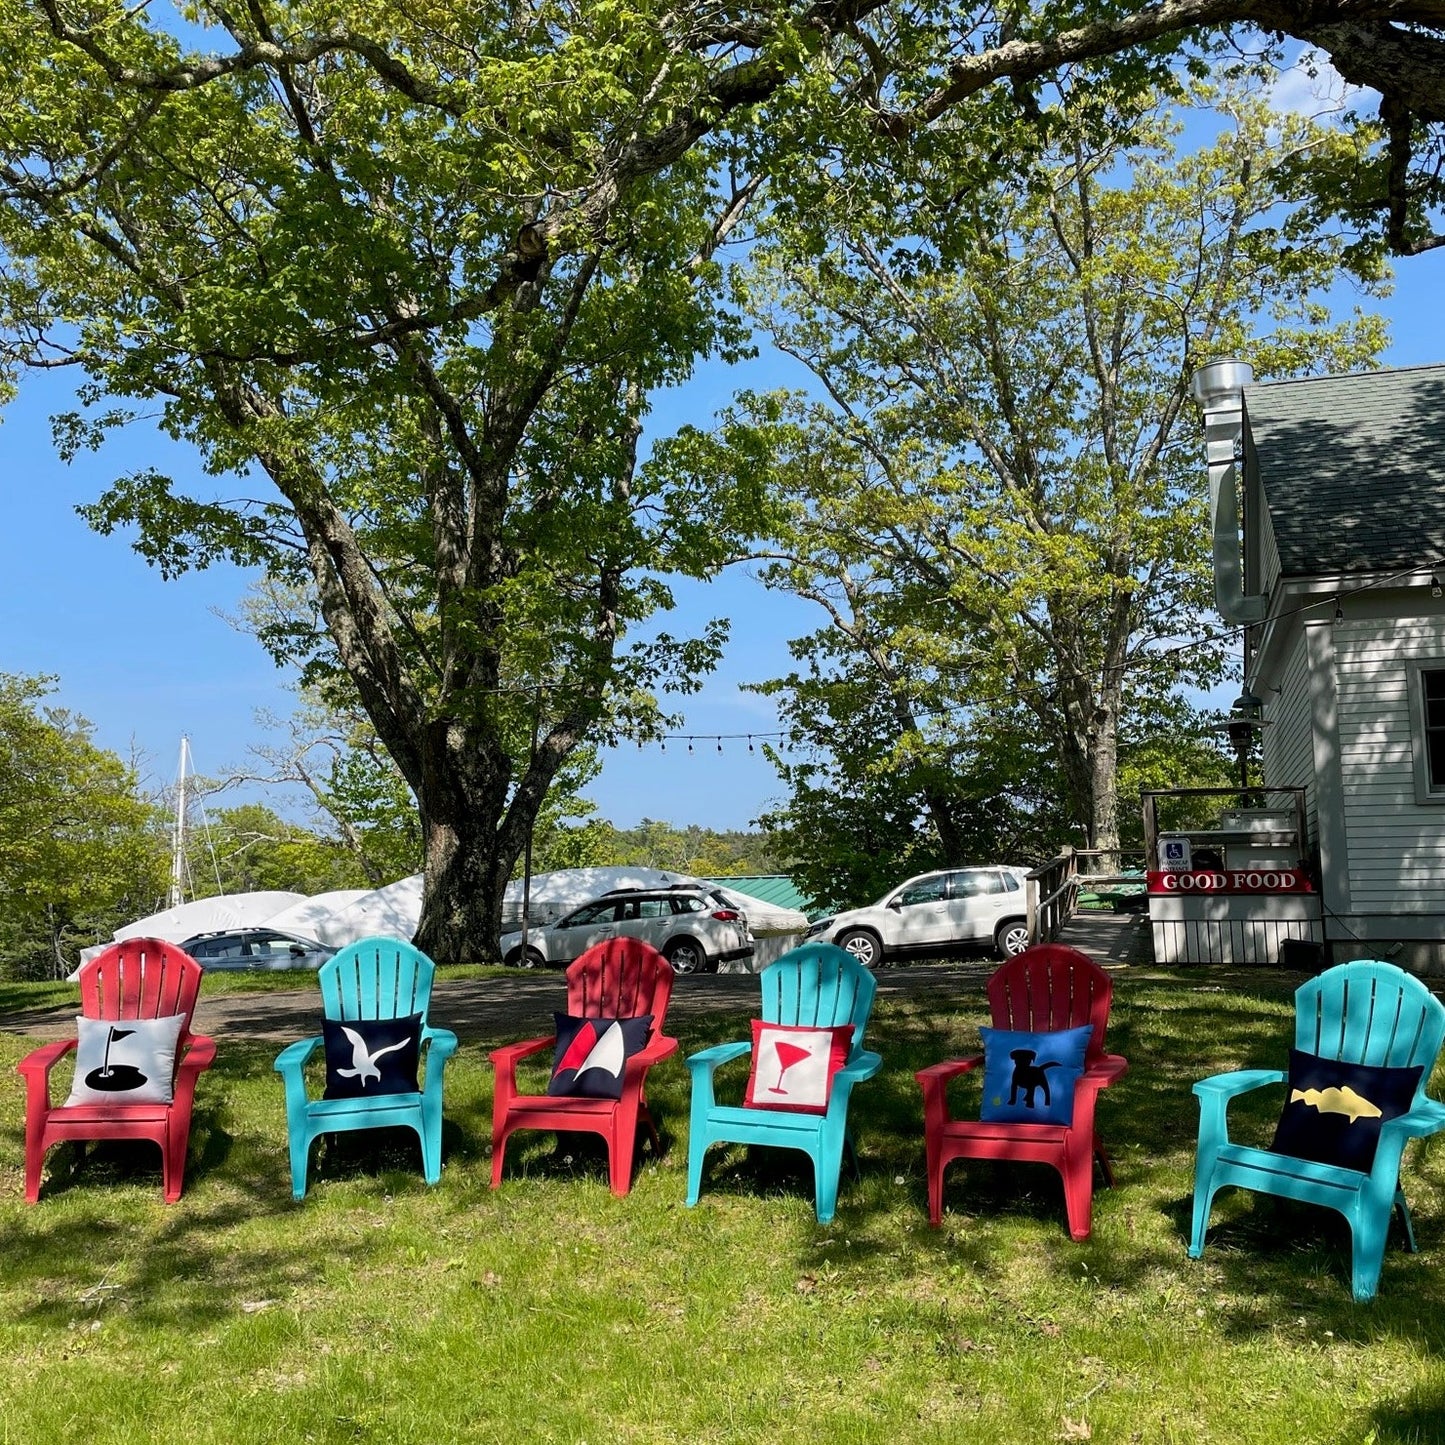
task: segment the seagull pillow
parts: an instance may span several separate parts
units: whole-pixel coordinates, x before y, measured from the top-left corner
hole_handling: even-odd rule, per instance
[[[629,1019],[583,1018],[560,1014],[554,1014],[556,1025],[556,1042],[553,1073],[547,1089],[548,1095],[620,1100],[626,1061],[646,1048],[654,1020],[651,1014]]]
[[[417,1014],[395,1019],[349,1020],[322,1019],[326,1072],[325,1099],[360,1098],[418,1091],[417,1076],[423,1015]]]

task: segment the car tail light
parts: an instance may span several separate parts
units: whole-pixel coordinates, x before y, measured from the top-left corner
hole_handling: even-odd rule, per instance
[[[740,917],[739,911],[728,909],[718,909],[713,912],[711,916],[716,920],[730,922],[737,921]]]

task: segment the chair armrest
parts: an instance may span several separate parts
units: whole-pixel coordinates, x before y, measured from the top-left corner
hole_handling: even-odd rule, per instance
[[[1227,1072],[1208,1077],[1195,1083],[1191,1091],[1203,1101],[1207,1098],[1231,1099],[1244,1093],[1273,1084],[1283,1083],[1286,1077],[1285,1071],[1256,1069]]]
[[[440,1087],[441,1079],[447,1062],[457,1051],[460,1044],[456,1035],[452,1030],[428,1027],[423,1030],[421,1042],[426,1048],[423,1091],[428,1092],[435,1087]]]
[[[861,1051],[839,1070],[834,1079],[835,1087],[841,1080],[850,1086],[874,1076],[881,1069],[882,1059],[878,1053],[870,1051]]]
[[[752,1041],[736,1041],[715,1046],[690,1056],[685,1061],[691,1075],[693,1094],[693,1118],[698,1118],[700,1109],[704,1111],[716,1106],[714,1076],[717,1069],[725,1064],[751,1054]]]
[[[16,1066],[16,1071],[25,1079],[26,1093],[26,1138],[38,1136],[51,1105],[49,1082],[51,1070],[62,1057],[77,1046],[77,1039],[66,1039],[43,1045],[25,1056]]]
[[[984,1059],[982,1053],[958,1059],[943,1061],[915,1072],[915,1077],[923,1092],[925,1120],[925,1137],[937,1137],[948,1122],[947,1086],[956,1078],[983,1065]]]
[[[737,1041],[714,1046],[687,1057],[686,1066],[696,1074],[700,1073],[711,1076],[719,1066],[751,1053],[752,1045],[750,1041]]]
[[[1425,1099],[1405,1114],[1384,1122],[1381,1127],[1380,1135],[1382,1142],[1389,1134],[1397,1133],[1407,1139],[1427,1137],[1445,1128],[1445,1106],[1436,1101]]]
[[[643,1078],[651,1067],[674,1054],[680,1046],[679,1041],[672,1037],[655,1033],[644,1049],[625,1060],[622,1091],[624,1099],[634,1087],[640,1089]]]
[[[982,1053],[960,1059],[943,1061],[915,1072],[915,1079],[927,1092],[930,1088],[945,1085],[963,1073],[981,1066],[984,1061]]]
[[[517,1096],[516,1073],[518,1063],[524,1059],[554,1048],[556,1040],[555,1035],[523,1041],[502,1047],[490,1052],[489,1057],[494,1070],[494,1090],[493,1103],[495,1116],[504,1116],[511,1100]]]
[[[216,1055],[216,1043],[213,1037],[193,1034],[189,1040],[188,1046],[178,1065],[178,1072],[191,1072],[197,1074],[209,1068],[214,1062]]]
[[[47,1084],[50,1071],[65,1054],[77,1047],[77,1040],[73,1038],[49,1043],[35,1049],[16,1064],[16,1071],[27,1080],[27,1086],[33,1086],[32,1081],[37,1082],[43,1087]]]
[[[1128,1060],[1121,1056],[1105,1054],[1086,1068],[1080,1082],[1096,1089],[1105,1088],[1128,1073]]]
[[[317,1035],[291,1043],[277,1057],[272,1068],[282,1076],[285,1093],[288,1119],[300,1118],[308,1102],[304,1074],[304,1067],[313,1054],[323,1046],[323,1036]]]
[[[1261,1088],[1283,1083],[1286,1077],[1285,1070],[1254,1069],[1229,1072],[1209,1077],[1194,1084],[1192,1091],[1200,1100],[1200,1119],[1196,1153],[1197,1159],[1206,1157],[1228,1142],[1227,1109],[1232,1099]]]

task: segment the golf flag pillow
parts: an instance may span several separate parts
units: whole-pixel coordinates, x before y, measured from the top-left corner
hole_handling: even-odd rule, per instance
[[[385,1094],[416,1093],[423,1016],[419,1013],[399,1018],[367,1020],[337,1020],[323,1017],[322,1026],[326,1073],[324,1099],[373,1097]]]
[[[785,1026],[753,1020],[752,1062],[744,1102],[749,1107],[826,1114],[835,1076],[848,1060],[854,1032],[853,1025],[826,1027]]]
[[[1055,1032],[1029,1032],[980,1027],[984,1050],[983,1101],[980,1116],[983,1122],[1014,1122],[1065,1125],[1072,1124],[1075,1086],[1082,1073],[1093,1026],[1086,1025]]]
[[[174,1095],[175,1058],[180,1034],[187,1020],[184,1014],[153,1019],[106,1020],[77,1016],[76,1076],[65,1106],[129,1103],[170,1103]]]
[[[1291,1156],[1366,1172],[1372,1168],[1382,1124],[1409,1111],[1423,1071],[1421,1067],[1382,1067],[1348,1063],[1292,1049],[1284,1104],[1271,1149]]]
[[[651,1034],[653,1019],[651,1014],[627,1019],[583,1018],[555,1013],[556,1037],[553,1073],[547,1089],[549,1095],[620,1100],[626,1061],[644,1049]]]

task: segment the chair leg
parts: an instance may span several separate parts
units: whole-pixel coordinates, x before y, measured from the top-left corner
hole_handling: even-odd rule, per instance
[[[1402,1188],[1397,1187],[1393,1207],[1399,1214],[1405,1231],[1408,1252],[1417,1254],[1418,1250],[1411,1214],[1404,1196]]]
[[[291,1131],[289,1142],[289,1151],[293,1199],[299,1201],[304,1199],[307,1189],[310,1148],[314,1138],[306,1129]]]
[[[824,1150],[813,1156],[815,1183],[815,1214],[820,1225],[830,1223],[835,1215],[842,1163],[842,1152],[840,1148],[836,1158],[824,1158]]]
[[[645,1126],[652,1144],[655,1156],[660,1157],[662,1153],[662,1144],[654,1120],[646,1103],[642,1102],[639,1108],[639,1120]]]
[[[947,1160],[944,1155],[942,1141],[930,1136],[925,1136],[925,1167],[927,1186],[929,1224],[935,1227],[941,1226],[943,1210],[943,1181]]]
[[[1115,1178],[1107,1151],[1102,1142],[1095,1139],[1095,1156],[1098,1160],[1105,1185],[1110,1188],[1115,1187]]]
[[[689,1207],[696,1206],[700,1196],[705,1154],[710,1141],[694,1128],[690,1135],[688,1157],[688,1183],[685,1203]]]
[[[178,1201],[183,1191],[185,1171],[187,1159],[189,1128],[183,1134],[174,1129],[168,1130],[167,1135],[161,1144],[163,1185],[163,1198],[165,1203],[174,1203]]]
[[[1352,1295],[1357,1302],[1365,1302],[1375,1297],[1383,1264],[1389,1220],[1389,1214],[1372,1216],[1359,1222],[1352,1221]]]
[[[511,1131],[505,1127],[501,1127],[494,1130],[493,1143],[491,1188],[495,1190],[500,1187],[502,1180],[506,1145]]]
[[[1092,1225],[1093,1151],[1089,1149],[1066,1155],[1060,1172],[1062,1176],[1069,1232],[1074,1240],[1081,1241],[1090,1237]]]
[[[34,1205],[38,1201],[44,1167],[45,1149],[38,1141],[33,1145],[27,1140],[25,1164],[25,1195],[27,1203]]]
[[[1208,1171],[1197,1172],[1193,1200],[1191,1240],[1187,1251],[1188,1257],[1197,1259],[1203,1256],[1209,1216],[1216,1191],[1212,1185]]]

